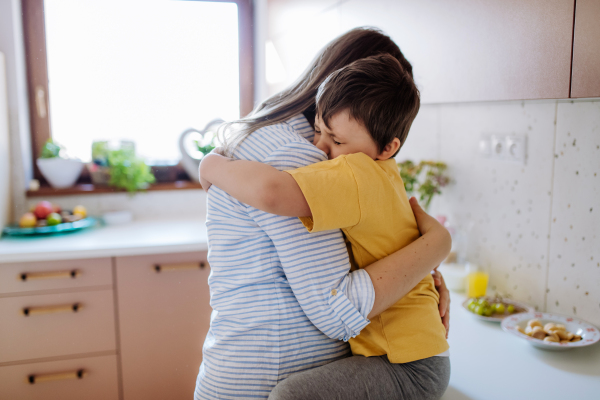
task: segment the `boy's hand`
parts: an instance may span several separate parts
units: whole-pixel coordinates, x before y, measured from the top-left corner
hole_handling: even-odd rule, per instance
[[[216,147],[212,152],[208,154],[203,157],[199,166],[199,181],[203,189],[207,192],[212,184],[207,178],[208,176],[215,157],[215,155],[222,156],[224,149],[220,147]]]

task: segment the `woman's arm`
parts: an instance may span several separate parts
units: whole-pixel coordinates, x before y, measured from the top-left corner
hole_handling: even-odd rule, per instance
[[[294,178],[286,172],[280,171],[264,163],[241,160],[234,160],[215,154],[211,154],[203,159],[200,168],[201,177],[214,184],[240,201],[269,213],[288,216],[311,216],[310,208]],[[367,318],[371,318],[384,311],[403,297],[448,256],[451,245],[451,239],[447,230],[432,217],[425,213],[418,204],[414,197],[410,201],[421,235],[419,239],[389,256],[370,265],[365,268],[371,278],[375,291],[375,302]],[[440,312],[447,330],[449,322],[446,313],[446,304],[440,303]],[[447,296],[443,296],[443,300],[447,300]]]
[[[211,184],[214,184],[241,202],[266,212],[282,216],[303,217],[312,216],[310,209],[300,188],[292,176],[269,165],[259,162],[240,160],[235,160],[212,153],[202,159],[200,166],[200,175],[202,187],[207,191]]]
[[[375,300],[372,310],[368,315],[369,319],[378,315],[402,298],[416,286],[419,282],[445,259],[450,252],[451,244],[451,237],[447,230],[436,220],[424,212],[414,197],[409,200],[422,236],[411,244],[380,260],[364,268],[371,278],[375,291]]]

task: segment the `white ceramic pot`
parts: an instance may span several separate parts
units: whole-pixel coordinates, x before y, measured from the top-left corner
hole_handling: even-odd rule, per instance
[[[73,186],[77,180],[82,170],[84,164],[80,160],[74,159],[48,158],[46,159],[36,159],[37,165],[45,179],[48,181],[53,188],[65,188]]]
[[[199,182],[198,168],[203,154],[194,147],[193,140],[201,140],[205,133],[216,130],[224,121],[220,119],[211,120],[202,131],[192,128],[185,130],[180,136],[179,141],[179,145],[181,156],[182,156],[181,163],[184,169],[193,181]]]

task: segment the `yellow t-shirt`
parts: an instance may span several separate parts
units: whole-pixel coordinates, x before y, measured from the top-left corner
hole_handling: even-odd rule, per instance
[[[337,229],[342,229],[351,245],[354,258],[358,267],[363,268],[387,256],[411,243],[420,236],[395,160],[375,161],[363,153],[339,156],[335,159],[288,171],[299,185],[311,209],[312,217],[300,218],[310,232]],[[438,311],[439,295],[429,274],[402,299],[372,320],[357,337],[350,339],[351,348],[354,355],[374,356],[387,355],[391,363],[407,363],[440,354],[449,348],[445,336],[445,330]]]

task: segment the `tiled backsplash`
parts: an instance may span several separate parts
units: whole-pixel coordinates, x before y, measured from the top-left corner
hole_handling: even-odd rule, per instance
[[[414,123],[407,141],[397,158],[415,160],[432,159],[446,162],[453,181],[432,204],[430,213],[447,215],[451,224],[460,228],[468,240],[468,260],[489,269],[491,289],[531,304],[540,309],[576,315],[600,326],[600,101],[548,101],[423,105]],[[93,216],[112,210],[131,210],[136,218],[204,218],[206,194],[200,190],[173,191],[140,193],[132,197],[124,193],[96,195],[54,197],[50,199],[67,209],[82,203]],[[478,153],[481,133],[507,133],[526,134],[528,142],[527,163],[519,164],[485,158]],[[38,199],[28,199],[29,206],[34,204]]]
[[[490,270],[490,288],[533,305],[539,309],[574,314],[595,324],[600,324],[600,101],[562,101],[551,100],[487,103],[426,105],[421,109],[399,158],[442,160],[447,163],[453,182],[432,205],[431,214],[444,214],[465,233],[468,240],[468,259]],[[482,133],[526,134],[528,142],[527,161],[525,165],[481,157],[479,153],[479,140]]]

